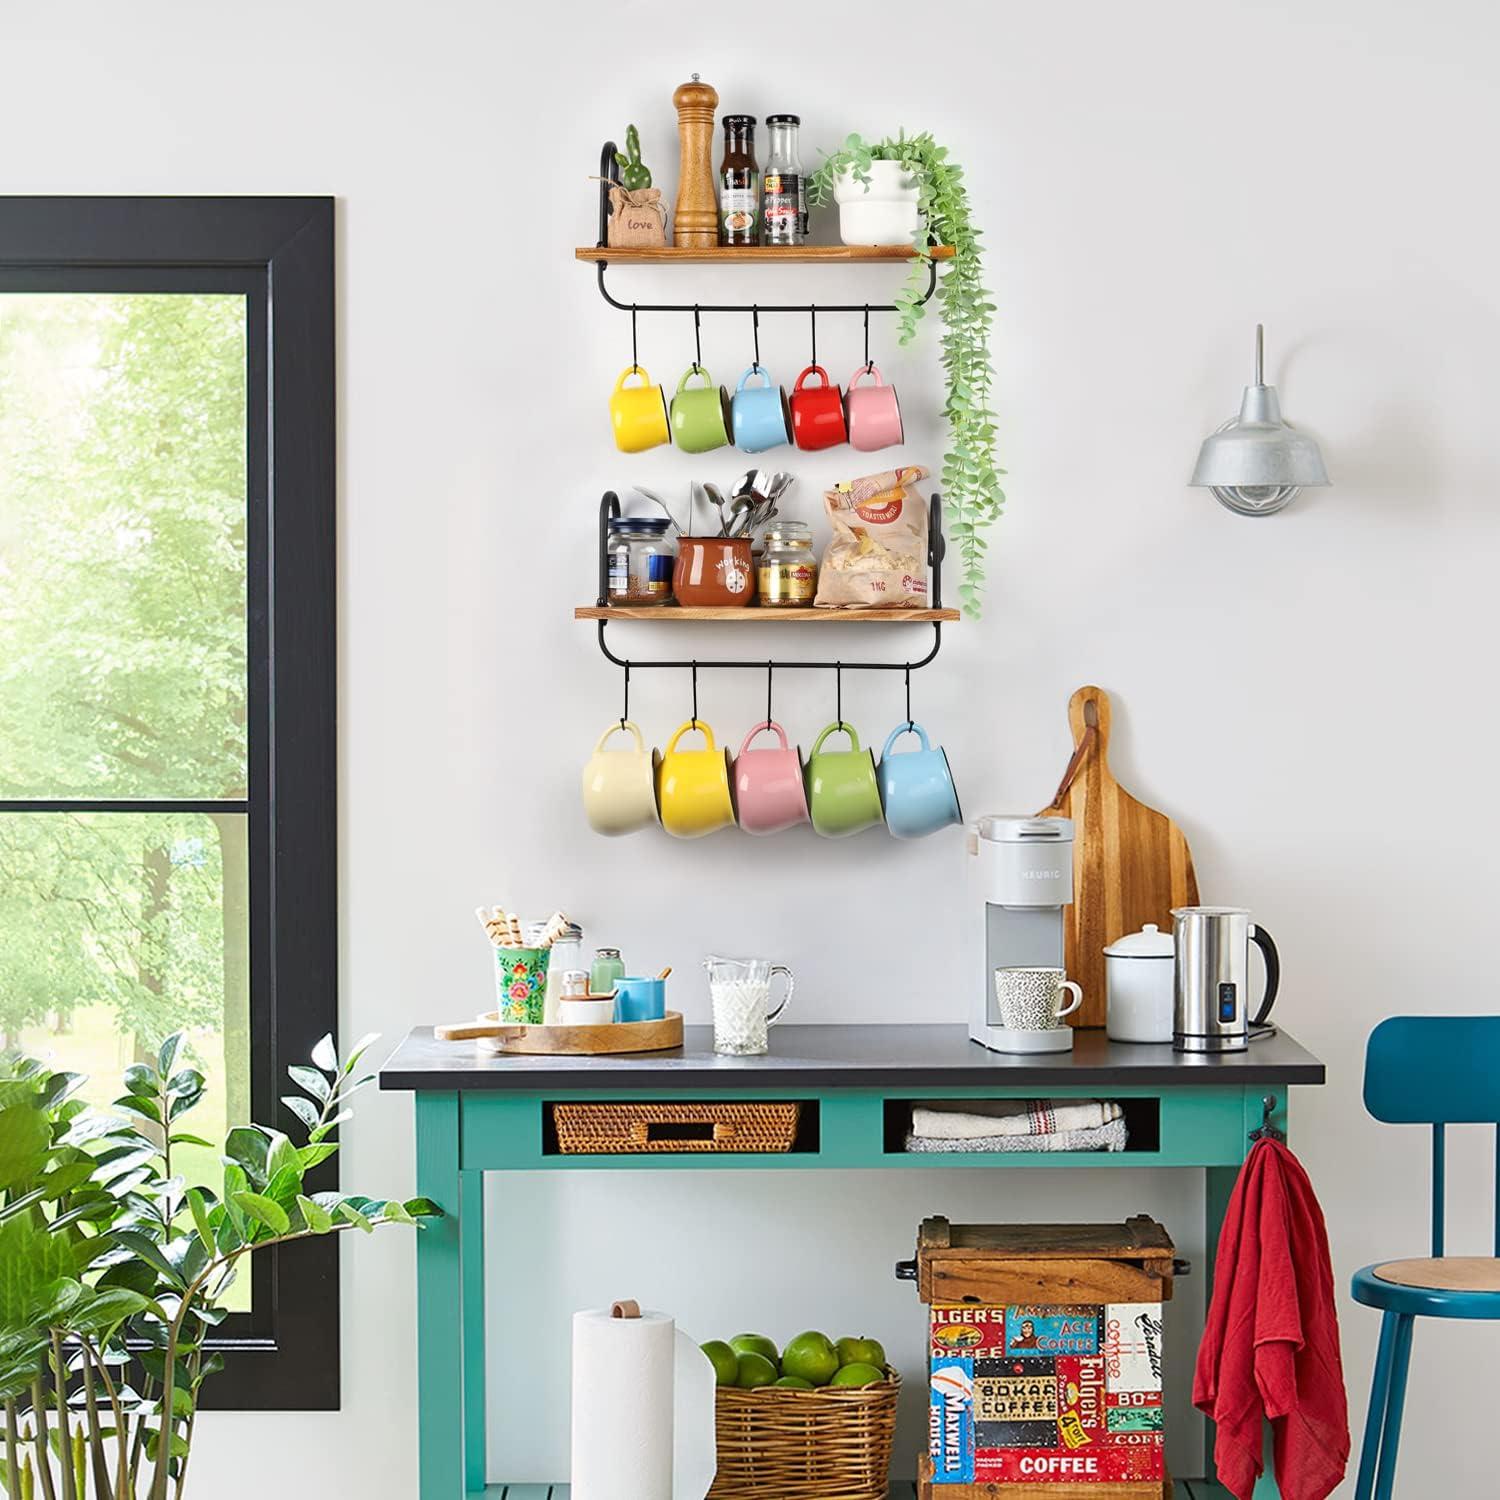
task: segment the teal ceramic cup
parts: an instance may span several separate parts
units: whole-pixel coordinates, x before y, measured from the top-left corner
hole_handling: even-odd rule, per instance
[[[883,747],[877,777],[880,795],[888,831],[899,839],[921,838],[962,820],[960,802],[945,751],[931,746],[924,727],[908,721],[894,728]],[[908,732],[918,737],[920,749],[893,754],[895,743]]]
[[[675,444],[682,451],[695,454],[711,451],[729,443],[730,403],[724,388],[714,383],[708,371],[696,363],[681,377],[671,402],[670,418]],[[688,384],[697,375],[705,384],[690,389]]]
[[[732,423],[735,446],[745,452],[759,452],[790,443],[792,430],[786,395],[780,386],[772,382],[768,370],[757,364],[746,370],[738,383],[732,403]],[[750,385],[750,381],[758,376],[764,384]]]
[[[861,747],[855,730],[846,723],[835,722],[825,728],[814,743],[806,771],[809,810],[814,829],[823,837],[843,837],[856,834],[881,822],[883,816],[873,753]],[[848,750],[823,750],[825,741],[836,733],[845,733],[849,742]]]
[[[615,982],[615,1019],[617,1023],[659,1020],[665,1017],[666,980],[657,978],[623,977]]]

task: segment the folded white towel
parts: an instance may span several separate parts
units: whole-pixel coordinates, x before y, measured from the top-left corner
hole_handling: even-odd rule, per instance
[[[913,1107],[912,1133],[920,1138],[964,1140],[1002,1136],[1040,1136],[1071,1130],[1095,1128],[1123,1117],[1122,1106],[1109,1100],[1023,1100],[967,1101],[958,1106]]]
[[[1097,1127],[1073,1129],[1041,1135],[1011,1135],[966,1139],[924,1137],[913,1132],[907,1137],[906,1150],[911,1153],[950,1153],[965,1152],[1016,1153],[1042,1153],[1068,1151],[1125,1151],[1127,1143],[1127,1125],[1122,1117]]]

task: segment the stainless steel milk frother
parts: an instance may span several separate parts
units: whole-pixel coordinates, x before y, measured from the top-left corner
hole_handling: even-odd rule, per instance
[[[1190,1053],[1216,1053],[1246,1049],[1253,1029],[1266,1026],[1279,986],[1279,955],[1270,934],[1251,922],[1249,911],[1240,908],[1198,906],[1172,910],[1175,953],[1174,992],[1174,1049]],[[1261,950],[1265,964],[1266,991],[1254,1019],[1248,1019],[1249,944],[1253,942]]]

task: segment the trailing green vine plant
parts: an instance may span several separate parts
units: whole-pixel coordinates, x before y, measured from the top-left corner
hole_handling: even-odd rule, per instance
[[[951,441],[942,466],[943,497],[953,514],[947,529],[962,561],[960,599],[966,613],[978,617],[987,543],[984,533],[1001,513],[1005,499],[994,454],[996,419],[990,404],[993,379],[988,340],[995,308],[984,285],[979,232],[973,222],[963,172],[928,132],[908,137],[904,134],[871,143],[852,133],[810,178],[809,199],[815,206],[831,202],[835,182],[846,170],[868,190],[873,160],[898,162],[917,182],[923,228],[910,277],[896,297],[900,343],[909,343],[916,335],[921,318],[932,243],[953,246],[953,258],[939,263],[938,301],[943,320],[942,355],[948,386],[944,409]]]

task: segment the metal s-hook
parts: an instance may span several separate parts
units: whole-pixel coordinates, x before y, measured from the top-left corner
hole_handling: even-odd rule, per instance
[[[637,310],[636,305],[632,303],[631,313],[632,363],[632,373],[641,372],[638,360],[637,329]]]
[[[758,305],[752,305],[753,347],[754,352],[753,363],[753,369],[760,370],[759,327],[759,310]]]
[[[873,364],[870,357],[869,332],[870,322],[870,307],[867,303],[864,308],[863,323],[864,347],[864,364],[862,368],[866,372],[873,371]]]
[[[811,352],[810,365],[816,367],[818,362],[817,357],[816,328],[817,308],[812,305],[809,309],[810,321],[810,332]]]
[[[842,718],[842,662],[838,660],[835,664],[836,680],[836,714],[835,725],[837,729],[845,729],[846,727]]]
[[[911,664],[909,660],[905,665],[905,692],[906,714],[906,728],[909,733],[914,727],[911,709]]]
[[[694,325],[695,350],[694,373],[704,373],[701,356],[701,308],[695,304],[693,311]]]
[[[624,667],[623,678],[624,684],[622,714],[620,721],[620,726],[622,730],[626,728],[629,720],[630,668],[628,660]]]
[[[767,692],[765,721],[769,724],[773,722],[772,713],[772,687],[774,668],[774,661],[767,660]]]
[[[691,664],[692,706],[691,727],[695,729],[699,727],[698,714],[698,664],[695,659]]]

